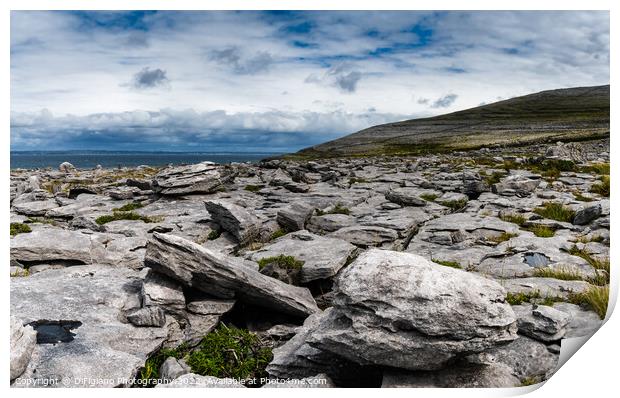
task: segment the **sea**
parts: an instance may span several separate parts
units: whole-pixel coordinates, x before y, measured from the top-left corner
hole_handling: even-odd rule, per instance
[[[93,168],[100,164],[103,168],[132,167],[143,165],[152,166],[162,166],[170,164],[177,165],[198,163],[204,161],[210,161],[221,164],[226,164],[234,162],[249,162],[254,163],[266,158],[279,155],[283,153],[266,152],[262,153],[254,152],[237,152],[233,153],[221,152],[153,152],[131,151],[10,151],[10,169],[19,169],[56,168],[63,162],[69,162],[79,169]]]

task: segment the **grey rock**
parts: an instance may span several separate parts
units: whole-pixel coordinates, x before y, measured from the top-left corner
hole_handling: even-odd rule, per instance
[[[173,357],[168,357],[162,364],[159,370],[160,378],[167,381],[171,381],[185,374],[191,373],[191,369],[183,360],[179,360]]]
[[[12,316],[10,318],[10,380],[12,381],[24,373],[29,362],[36,344],[36,338],[37,332],[29,325],[24,326],[24,324],[16,318]]]
[[[296,202],[282,209],[277,212],[277,222],[287,231],[296,231],[305,229],[305,225],[314,212],[315,208],[314,206],[301,202]]]
[[[245,386],[235,379],[228,378],[222,379],[211,376],[203,376],[192,373],[185,374],[175,379],[169,383],[161,383],[156,385],[156,388],[245,388]]]
[[[262,388],[332,388],[336,387],[332,380],[325,374],[318,374],[318,375],[301,379],[289,379],[281,381],[277,380],[269,380]]]
[[[324,234],[336,231],[342,228],[351,226],[355,223],[355,219],[353,216],[342,214],[326,214],[321,216],[312,216],[309,221],[307,225],[307,229],[312,232],[318,234]]]
[[[150,306],[132,311],[126,315],[128,320],[134,325],[139,326],[150,326],[161,327],[165,325],[166,321],[165,316],[165,312],[161,308],[157,307]]]
[[[172,314],[178,315],[183,313],[186,307],[186,303],[181,284],[163,275],[158,274],[154,272],[149,272],[141,287],[141,301],[143,307],[152,307],[162,308]]]
[[[511,368],[503,364],[494,364],[484,365],[463,363],[465,364],[456,364],[440,370],[432,372],[415,372],[391,369],[384,372],[383,377],[382,388],[496,388],[517,387],[521,386],[521,381],[513,375]]]
[[[382,365],[414,370],[435,370],[444,366],[451,360],[466,353],[479,352],[516,339],[516,318],[510,306],[504,302],[505,292],[500,285],[490,280],[459,270],[435,264],[417,255],[372,249],[364,253],[345,269],[337,280],[333,310],[324,314],[308,341],[313,347],[326,351],[362,365]]]
[[[221,200],[205,201],[206,210],[211,214],[212,219],[222,227],[226,231],[232,234],[238,240],[241,245],[246,245],[255,239],[260,233],[260,223],[257,218],[242,207],[226,201]]]
[[[413,188],[394,188],[389,191],[385,194],[385,198],[391,202],[401,205],[406,206],[424,206],[428,203],[419,197],[420,190]]]
[[[187,304],[187,310],[193,313],[203,315],[220,315],[225,313],[231,310],[235,304],[235,300],[211,299],[204,299],[206,300],[193,301]]]
[[[524,336],[521,336],[507,345],[495,348],[486,352],[493,362],[507,365],[512,369],[512,373],[522,381],[529,379],[547,379],[552,375],[556,368],[558,361],[558,355],[549,352],[545,344]]]
[[[43,216],[50,210],[59,207],[56,201],[52,199],[48,200],[18,203],[13,205],[13,210],[19,213],[30,216]]]
[[[602,207],[600,203],[594,205],[583,207],[579,209],[575,212],[575,215],[573,220],[573,224],[578,225],[584,225],[588,224],[593,221],[597,218],[602,215]]]
[[[76,169],[74,165],[68,162],[64,162],[60,164],[58,168],[60,172],[65,173],[67,173],[74,172]]]
[[[318,311],[316,304],[308,289],[291,286],[263,275],[256,271],[242,264],[240,259],[236,259],[211,251],[185,239],[170,235],[155,233],[148,244],[145,259],[145,265],[178,281],[189,287],[195,288],[213,296],[221,298],[230,298],[237,297],[241,300],[281,312],[304,317]]]
[[[559,303],[554,303],[553,308],[554,308],[570,315],[570,320],[566,328],[566,332],[563,338],[568,338],[590,336],[593,334],[602,326],[603,322],[595,312],[583,309],[579,306],[571,303],[557,302]]]
[[[512,196],[525,197],[530,195],[539,185],[541,181],[540,179],[531,178],[529,175],[520,172],[516,174],[512,174],[505,178],[499,183],[493,184],[492,189],[493,192],[499,195],[506,196]]]
[[[521,305],[512,307],[517,316],[517,323],[520,333],[535,339],[545,342],[551,342],[556,341],[562,338],[566,331],[566,327],[570,319],[570,315],[548,306],[540,305]]]
[[[304,263],[301,269],[301,282],[303,283],[319,279],[326,279],[335,276],[339,270],[343,267],[356,250],[355,246],[343,240],[329,237],[324,237],[313,234],[307,231],[298,231],[287,235],[279,239],[275,242],[258,250],[250,254],[250,258],[255,261],[270,257],[282,255],[292,256]]]
[[[91,251],[96,244],[91,241],[91,235],[85,234],[79,231],[64,230],[60,228],[42,227],[33,230],[29,233],[17,235],[10,240],[10,250],[11,258],[18,261],[33,262],[41,262],[61,260],[73,261],[85,264],[92,263],[92,258]]]
[[[161,171],[153,178],[152,185],[155,192],[165,195],[182,195],[191,194],[210,193],[214,192],[224,184],[233,180],[235,176],[235,172],[231,169],[222,166],[218,166],[211,162],[204,162],[187,166],[170,167]]]
[[[546,157],[563,159],[564,160],[569,160],[575,162],[586,162],[588,159],[587,153],[584,148],[581,144],[572,142],[566,143],[558,142],[557,144],[552,146],[548,147],[545,153]]]
[[[380,246],[395,241],[398,237],[398,233],[391,229],[375,226],[359,226],[354,226],[342,228],[330,234],[329,237],[338,238],[347,241],[357,246],[366,247]]]

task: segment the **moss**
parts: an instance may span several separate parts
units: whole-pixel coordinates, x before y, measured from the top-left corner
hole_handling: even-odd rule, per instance
[[[274,240],[278,238],[286,235],[286,233],[283,229],[279,229],[277,230],[271,234],[270,239],[270,240]]]
[[[594,311],[599,315],[600,319],[604,319],[607,311],[609,298],[609,285],[604,286],[593,286],[584,292],[580,293],[574,293],[569,296],[569,300],[571,303],[587,307]]]
[[[138,202],[132,202],[118,208],[113,209],[113,211],[127,212],[142,208],[144,206],[142,203]]]
[[[534,210],[535,213],[545,218],[554,220],[562,222],[572,222],[576,212],[560,203],[552,202],[545,202],[542,206],[535,209]]]
[[[461,200],[441,201],[440,204],[449,208],[453,211],[458,211],[462,209],[467,205],[468,201],[467,199],[461,199]]]
[[[27,225],[22,223],[10,223],[10,234],[11,236],[15,236],[21,233],[29,233],[33,230]]]
[[[112,215],[107,215],[101,216],[95,219],[95,221],[98,225],[102,225],[106,224],[110,222],[121,220],[140,220],[146,223],[156,222],[155,219],[146,216],[142,216],[134,212],[114,211]]]
[[[282,267],[287,268],[299,269],[303,266],[304,262],[299,260],[292,256],[287,256],[282,254],[278,256],[276,256],[263,258],[258,261],[259,269],[262,269],[269,264],[274,263]]]
[[[316,215],[321,216],[321,215],[332,214],[341,214],[350,215],[351,211],[346,207],[339,203],[336,204],[336,205],[327,211],[325,211],[318,209],[316,211]]]
[[[592,185],[590,189],[590,192],[598,194],[604,197],[609,197],[610,195],[610,177],[608,176],[603,176],[600,178],[601,182],[602,183],[597,183]]]
[[[510,239],[518,236],[517,234],[511,233],[502,232],[500,235],[487,238],[486,240],[490,242],[497,243],[497,244],[510,240]]]
[[[522,230],[528,231],[534,233],[535,236],[545,238],[553,237],[555,234],[555,230],[545,225],[539,224],[533,224],[533,225],[522,227]]]
[[[522,226],[525,224],[526,220],[522,215],[516,214],[503,214],[505,215],[500,215],[500,219],[504,221],[509,222]]]
[[[187,363],[194,373],[222,378],[232,378],[244,380],[251,379],[259,380],[268,376],[265,369],[273,357],[271,349],[263,345],[258,336],[245,330],[226,326],[222,323],[218,328],[205,336],[196,350],[189,353],[186,358]]]
[[[438,195],[429,193],[424,193],[426,194],[421,194],[419,197],[424,200],[427,201],[431,202],[435,201],[438,197]]]
[[[453,261],[449,261],[441,260],[433,258],[432,261],[438,264],[449,267],[458,269],[462,269],[463,268],[460,264],[460,263]]]
[[[255,185],[249,184],[244,187],[244,190],[255,193],[259,191],[263,188],[264,188],[264,185]]]
[[[214,230],[216,229],[212,230],[211,230],[207,236],[207,239],[210,240],[214,240],[218,239],[221,235],[221,231],[219,230]]]

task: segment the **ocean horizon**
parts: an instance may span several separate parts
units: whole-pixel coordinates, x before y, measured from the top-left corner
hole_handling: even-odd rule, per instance
[[[57,151],[10,151],[10,169],[31,169],[56,168],[63,162],[69,162],[77,168],[89,169],[100,165],[105,168],[120,167],[134,167],[142,165],[153,166],[164,166],[170,164],[176,165],[197,163],[207,161],[223,164],[235,162],[248,162],[255,163],[266,158],[283,154],[285,152],[228,152],[224,151],[212,152],[201,152],[197,151],[189,152],[155,151],[116,151],[94,150],[61,150]]]

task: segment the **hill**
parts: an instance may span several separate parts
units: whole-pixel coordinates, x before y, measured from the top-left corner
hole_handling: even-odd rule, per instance
[[[332,141],[301,150],[291,156],[304,158],[411,154],[416,154],[473,149],[492,145],[515,146],[543,142],[578,141],[609,137],[609,121],[610,85],[589,87],[581,87],[544,91],[448,114],[374,126]]]

